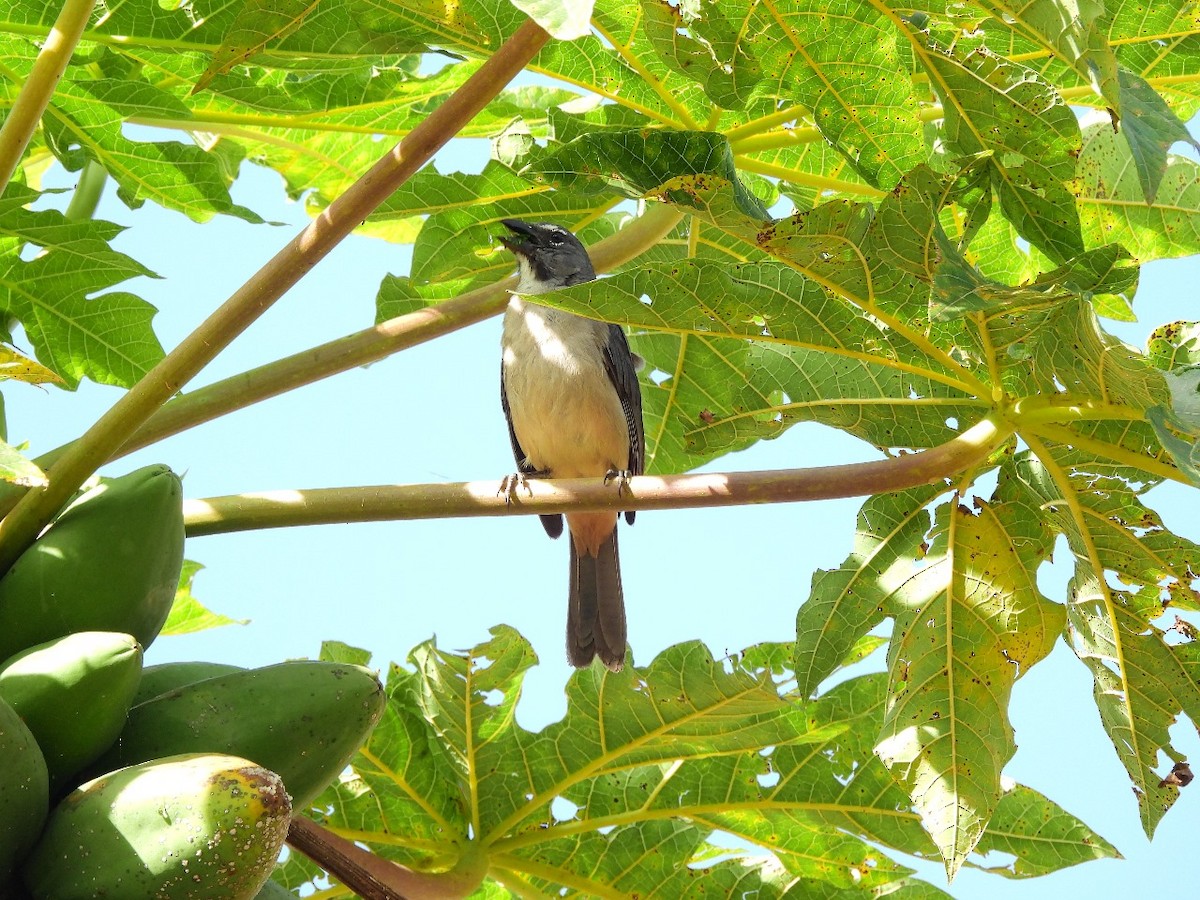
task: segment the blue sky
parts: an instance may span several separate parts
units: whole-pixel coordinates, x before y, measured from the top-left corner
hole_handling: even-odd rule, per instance
[[[322,639],[336,639],[372,650],[380,667],[434,635],[444,648],[472,647],[503,621],[529,638],[542,663],[528,677],[518,717],[526,727],[539,727],[564,713],[566,545],[546,539],[535,519],[478,519],[314,527],[191,539],[185,553],[205,565],[194,591],[209,607],[253,624],[158,641],[149,651],[147,663],[199,658],[254,666],[316,653]],[[494,320],[244,410],[148,448],[103,470],[114,475],[151,462],[165,462],[183,475],[188,498],[261,490],[499,478],[514,468],[498,396],[499,320]],[[676,642],[699,638],[718,654],[768,640],[789,640],[814,569],[838,565],[850,548],[859,499],[817,503],[646,513],[620,535],[631,644],[639,664]],[[1019,749],[1006,773],[1055,799],[1119,847],[1127,859],[1095,863],[1019,883],[964,870],[950,891],[961,898],[1178,896],[1199,818],[1194,788],[1165,819],[1152,846],[1142,834],[1129,782],[1100,726],[1086,671],[1061,640],[1051,657],[1015,685],[1012,713]],[[97,216],[134,226],[116,244],[163,277],[128,286],[160,309],[154,325],[165,346],[175,345],[307,221],[300,205],[286,202],[278,176],[248,167],[234,198],[284,227],[254,226],[224,218],[202,226],[149,205],[132,214],[108,190]],[[357,236],[345,242],[200,375],[193,388],[368,326],[380,278],[408,270],[409,250]],[[10,441],[28,441],[35,456],[77,436],[119,396],[118,390],[86,383],[75,393],[10,384],[6,389]],[[813,466],[876,458],[872,448],[818,425],[801,427],[707,467],[715,471]],[[1161,322],[1192,317],[1200,264],[1193,259],[1147,265],[1135,306],[1142,321],[1110,329],[1137,345]],[[1150,500],[1176,532],[1200,541],[1195,492],[1168,485]],[[1061,563],[1043,573],[1043,590],[1061,601],[1066,577]],[[1174,729],[1178,748],[1196,758],[1200,743],[1187,723]],[[921,875],[944,887],[941,864],[917,863]],[[75,177],[57,169],[47,182],[70,187]],[[477,152],[444,164],[477,165]]]

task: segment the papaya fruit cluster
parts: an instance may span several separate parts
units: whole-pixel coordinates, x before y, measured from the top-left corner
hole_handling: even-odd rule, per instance
[[[173,601],[183,561],[182,489],[178,477],[165,466],[149,466],[111,480],[75,499],[0,580],[0,878],[0,900],[70,900],[87,897],[254,898],[267,881],[285,840],[293,809],[303,809],[342,771],[383,713],[384,693],[377,677],[364,667],[315,661],[295,661],[254,669],[198,661],[143,667],[143,653],[163,628]]]

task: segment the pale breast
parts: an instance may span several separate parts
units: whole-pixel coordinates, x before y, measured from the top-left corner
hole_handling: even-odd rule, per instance
[[[628,429],[619,399],[605,369],[602,350],[607,338],[607,325],[531,303],[514,296],[505,317],[502,342],[505,388],[516,436],[531,465],[540,470],[549,470],[555,477],[581,477],[628,467],[629,447]]]

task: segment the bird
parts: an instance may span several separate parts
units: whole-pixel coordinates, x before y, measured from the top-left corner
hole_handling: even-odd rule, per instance
[[[644,473],[645,443],[641,393],[637,373],[641,361],[631,351],[621,327],[539,304],[535,297],[557,289],[594,280],[597,276],[586,250],[575,234],[556,224],[503,219],[507,234],[498,239],[517,259],[518,282],[505,311],[502,334],[501,401],[518,470],[516,477],[601,477],[622,487],[630,476]],[[566,645],[568,661],[577,668],[588,667],[596,657],[611,671],[621,671],[626,656],[627,628],[617,540],[618,512],[568,512],[570,567]],[[540,515],[545,532],[553,539],[563,534],[561,514]],[[635,511],[623,512],[628,524],[634,524]]]

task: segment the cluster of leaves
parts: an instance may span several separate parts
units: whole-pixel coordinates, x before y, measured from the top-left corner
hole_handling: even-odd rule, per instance
[[[935,898],[948,896],[878,849],[879,845],[926,858],[938,853],[907,797],[872,750],[873,733],[887,701],[888,683],[883,673],[849,678],[815,701],[797,692],[790,645],[760,645],[719,663],[698,643],[675,645],[645,667],[613,674],[599,667],[581,671],[568,682],[566,717],[535,733],[520,726],[515,713],[524,676],[536,660],[528,644],[510,629],[500,626],[489,641],[464,653],[447,653],[429,642],[412,651],[413,670],[393,665],[387,680],[388,704],[383,720],[355,759],[354,770],[313,804],[317,820],[399,863],[426,871],[448,870],[472,855],[485,855],[491,880],[479,896],[549,896],[564,887],[589,898],[627,896],[809,898],[853,892]],[[1114,848],[1052,802],[1028,788],[1008,784],[979,849],[1012,855],[1008,875],[1030,876],[1117,853]],[[322,872],[294,853],[275,876],[294,890],[312,885]],[[880,638],[860,640],[838,667],[856,662],[883,642]],[[747,841],[774,854],[769,862],[743,848]],[[324,651],[344,659],[353,649],[329,644]],[[742,839],[742,850],[729,846],[729,835]]]
[[[920,822],[953,875],[1013,803],[1000,778],[1014,747],[1007,711],[1011,686],[1063,636],[1093,676],[1099,713],[1135,789],[1148,833],[1179,795],[1159,770],[1177,716],[1200,722],[1200,651],[1185,617],[1199,611],[1200,548],[1166,530],[1141,495],[1164,479],[1200,483],[1200,325],[1168,323],[1141,352],[1108,335],[1099,317],[1129,318],[1140,263],[1200,251],[1200,166],[1167,150],[1189,136],[1181,123],[1200,110],[1200,26],[1195,2],[893,4],[790,0],[601,0],[585,38],[550,43],[532,62],[530,82],[501,92],[462,134],[492,140],[493,158],[478,175],[423,170],[364,223],[365,232],[414,245],[411,272],[381,285],[377,314],[385,319],[507,276],[511,261],[486,249],[501,217],[556,220],[590,242],[613,234],[648,201],[682,211],[681,224],[612,277],[555,294],[548,302],[627,325],[648,369],[643,386],[652,472],[680,472],[805,421],[824,422],[891,453],[959,441],[981,419],[1004,424],[989,462],[925,488],[876,496],[863,505],[856,549],[840,568],[819,574],[798,614],[791,699],[812,697],[871,628],[892,620],[887,675],[833,690],[728,745],[678,737],[664,756],[633,752],[611,772],[587,751],[600,733],[595,718],[569,718],[555,732],[498,741],[494,752],[531,770],[518,792],[481,815],[477,724],[510,709],[528,651],[510,639],[489,647],[487,676],[506,699],[493,709],[473,694],[478,664],[423,651],[418,675],[394,669],[392,740],[429,726],[458,753],[397,750],[381,780],[378,748],[364,755],[357,779],[339,789],[330,821],[420,867],[451,864],[450,840],[487,837],[510,884],[616,885],[624,846],[672,847],[673,860],[704,858],[707,830],[733,831],[777,852],[780,894],[797,878],[840,884],[794,862],[802,842],[842,845],[857,860],[864,837],[908,852],[926,852],[915,833],[782,807],[724,816],[677,800],[688,773],[798,771],[815,745],[831,767],[842,752],[883,779],[872,797],[893,821]],[[26,186],[10,186],[0,210],[5,255],[0,305],[21,324],[40,361],[70,386],[83,377],[129,386],[161,355],[143,301],[109,289],[145,268],[109,248],[114,226],[31,210],[39,169],[52,158],[74,171],[92,161],[110,174],[128,205],[149,200],[201,220],[218,213],[257,219],[229,199],[228,186],[245,159],[275,169],[317,209],[338,195],[380,152],[376,137],[402,137],[457,88],[524,21],[522,11],[492,2],[248,0],[239,5],[193,0],[178,4],[101,2],[25,160]],[[0,83],[10,103],[56,11],[32,0],[0,0]],[[694,647],[618,683],[628,691],[673,671],[687,705],[724,682]],[[1062,535],[1076,563],[1067,596],[1043,597],[1035,574]],[[545,823],[557,868],[538,870],[528,823]],[[1021,875],[1077,862],[1020,851]],[[140,139],[130,125],[187,132],[192,142]],[[581,809],[572,826],[545,811],[559,795]],[[550,762],[511,749],[525,744],[569,753]],[[776,877],[714,865],[712,878]],[[396,803],[395,822],[361,818]],[[993,473],[998,485],[985,496],[973,486]],[[622,827],[601,838],[578,824]],[[853,732],[854,750],[825,745]],[[836,739],[812,723],[846,725]],[[470,803],[447,786],[468,783]]]

